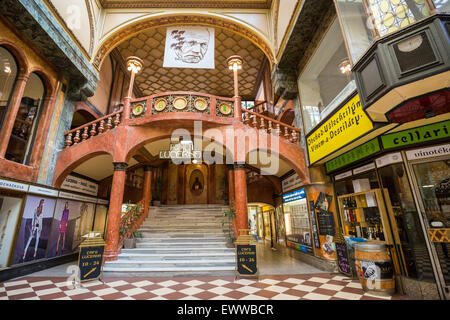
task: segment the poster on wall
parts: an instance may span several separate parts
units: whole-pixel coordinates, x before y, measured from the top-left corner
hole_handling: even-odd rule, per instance
[[[86,202],[82,202],[63,199],[58,199],[56,205],[50,240],[47,252],[47,258],[49,258],[69,254],[75,251],[83,239],[82,236],[93,230],[92,227],[94,212],[94,204]]]
[[[12,245],[14,239],[15,231],[19,216],[22,203],[22,198],[8,197],[0,196],[0,268],[4,268],[7,267],[8,261],[10,254],[11,250],[13,250]]]
[[[310,209],[312,220],[313,235],[314,239],[315,248],[320,248],[320,239],[319,239],[317,227],[315,213],[315,206],[314,201],[310,201]]]
[[[44,258],[48,243],[56,200],[55,199],[38,196],[28,196],[26,200],[19,231],[13,260],[12,264],[16,264]]]
[[[214,36],[215,38],[214,28],[212,28],[201,26],[175,26],[167,28],[165,50],[163,67],[172,68],[191,68],[214,69]]]

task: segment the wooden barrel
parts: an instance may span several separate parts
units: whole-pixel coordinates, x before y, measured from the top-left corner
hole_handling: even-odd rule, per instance
[[[394,271],[391,259],[388,253],[386,245],[374,243],[359,243],[354,245],[355,251],[355,259],[356,271],[364,291],[376,295],[392,295],[395,291]]]

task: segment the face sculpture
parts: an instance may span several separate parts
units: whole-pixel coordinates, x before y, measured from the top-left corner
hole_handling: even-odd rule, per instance
[[[202,30],[192,31],[174,30],[171,35],[175,42],[170,46],[177,56],[177,60],[180,60],[186,63],[199,63],[204,57],[208,49],[209,39],[210,37],[209,32],[206,28]]]

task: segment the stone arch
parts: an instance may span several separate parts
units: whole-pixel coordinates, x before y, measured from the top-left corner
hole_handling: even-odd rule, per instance
[[[0,39],[0,46],[3,47],[9,51],[12,55],[16,61],[18,69],[18,73],[17,71],[18,76],[28,74],[29,64],[28,60],[22,50],[15,44],[11,42],[6,40]]]
[[[132,134],[128,133],[131,139],[128,141],[129,147],[126,154],[124,158],[127,163],[135,153],[136,154],[137,150],[149,143],[155,142],[164,139],[171,138],[174,128],[150,128],[143,127],[139,128],[134,128]],[[220,144],[225,150],[226,154],[233,154],[225,142]],[[188,130],[192,138],[202,138],[203,140],[204,135],[198,136],[194,135],[193,130]]]
[[[88,151],[81,155],[77,152],[71,153],[66,153],[61,156],[58,160],[54,173],[53,182],[53,187],[60,188],[63,182],[68,175],[77,167],[84,162],[97,156],[106,154],[111,156],[113,159],[113,154],[106,150],[95,150],[93,151]],[[61,164],[65,164],[64,166]]]
[[[291,166],[291,167],[298,175],[302,181],[307,185],[310,181],[309,174],[307,169],[306,160],[304,156],[304,151],[299,149],[301,148],[296,145],[289,145],[286,143],[280,141],[278,153],[270,148],[265,149],[261,148],[255,148],[251,149],[246,152],[246,160],[251,152],[267,152],[277,156]],[[303,155],[303,157],[299,157],[299,153]]]
[[[99,70],[102,63],[109,53],[122,42],[143,31],[156,27],[178,25],[186,24],[195,25],[204,25],[221,28],[238,34],[249,40],[263,51],[270,63],[271,67],[275,63],[275,59],[273,49],[269,43],[269,40],[260,33],[254,30],[249,26],[234,20],[228,17],[211,13],[204,13],[200,14],[191,12],[185,12],[181,13],[167,13],[137,18],[116,30],[110,32],[104,40],[100,44],[96,51],[92,62],[95,67]]]

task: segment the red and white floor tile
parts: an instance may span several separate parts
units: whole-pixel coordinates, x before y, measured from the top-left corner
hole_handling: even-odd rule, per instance
[[[396,294],[388,297],[377,296],[365,293],[357,280],[344,280],[347,278],[339,274],[325,274],[284,275],[262,276],[257,280],[249,279],[236,279],[230,276],[218,277],[182,277],[160,278],[105,278],[105,282],[97,281],[82,283],[81,287],[76,288],[68,287],[67,278],[59,277],[25,277],[0,283],[0,300],[152,300],[156,299],[175,300],[263,300],[271,299],[278,300],[404,300],[408,298]]]

